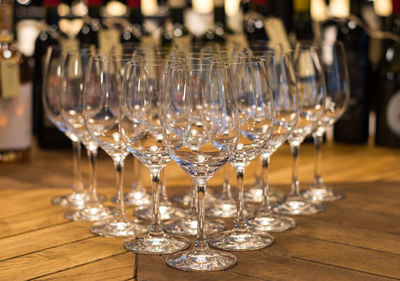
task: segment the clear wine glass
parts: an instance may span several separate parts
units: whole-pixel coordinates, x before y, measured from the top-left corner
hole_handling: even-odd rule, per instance
[[[316,150],[315,159],[315,163],[314,178],[311,187],[307,190],[303,192],[303,196],[314,201],[335,201],[344,197],[344,193],[337,193],[325,184],[322,177],[322,151],[323,135],[343,114],[346,109],[349,99],[350,88],[348,75],[347,62],[345,54],[344,47],[342,42],[323,42],[320,47],[320,55],[325,77],[326,89],[325,111],[319,123],[317,128],[313,133],[313,137]]]
[[[103,236],[135,236],[137,224],[129,220],[126,214],[123,197],[123,183],[124,165],[125,159],[129,152],[122,141],[119,130],[120,103],[122,92],[122,78],[120,70],[122,58],[118,56],[103,55],[90,57],[88,68],[83,99],[83,116],[86,127],[90,135],[97,143],[113,160],[116,172],[117,201],[113,217],[108,220],[98,222],[90,227],[90,231],[95,234]],[[145,228],[141,227],[142,232]]]
[[[144,61],[148,63],[152,63],[161,64],[159,70],[156,70],[160,72],[158,81],[152,80],[152,88],[160,93],[164,94],[166,86],[165,83],[167,80],[168,67],[177,64],[181,64],[182,60],[177,56],[173,53],[155,52],[147,55],[152,59],[145,59]],[[187,214],[185,210],[173,205],[169,199],[167,193],[167,188],[166,188],[164,172],[161,170],[160,179],[160,196],[159,200],[160,217],[161,221],[165,220],[178,219],[183,217]],[[139,209],[135,210],[134,215],[139,218],[145,220],[151,220],[153,213],[153,208],[146,206],[138,208]]]
[[[317,48],[313,43],[307,42],[297,43],[294,55],[294,65],[296,73],[299,102],[299,117],[295,127],[291,132],[288,138],[289,143],[293,160],[292,180],[291,191],[289,195],[284,202],[277,205],[273,208],[274,212],[286,215],[311,215],[323,211],[323,205],[313,203],[300,194],[300,186],[298,173],[299,165],[298,157],[300,145],[308,134],[312,133],[317,127],[319,121],[325,110],[325,97],[326,93],[324,77],[321,63],[319,57]]]
[[[74,180],[72,193],[55,197],[51,199],[52,204],[65,207],[69,207],[78,209],[82,208],[89,199],[89,197],[83,186],[81,172],[81,142],[77,135],[72,132],[66,125],[60,114],[60,102],[62,90],[62,79],[61,70],[63,62],[63,53],[61,49],[56,47],[49,47],[46,54],[45,62],[44,81],[42,99],[43,104],[46,114],[50,121],[72,141],[73,149],[73,162]]]
[[[243,213],[245,208],[244,191],[244,173],[245,169],[260,153],[263,148],[269,144],[273,130],[274,124],[274,115],[272,93],[270,86],[268,84],[268,77],[264,62],[258,58],[243,58],[231,60],[230,64],[233,74],[233,83],[235,91],[235,97],[237,101],[239,112],[240,137],[236,149],[230,160],[231,165],[234,167],[237,180],[237,213],[233,229],[228,231],[216,234],[210,237],[210,244],[214,247],[219,249],[235,251],[244,251],[257,250],[269,246],[274,242],[274,238],[268,233],[256,233],[251,230]]]
[[[66,213],[65,217],[70,220],[85,221],[95,221],[107,219],[111,217],[111,212],[100,203],[97,193],[97,173],[96,162],[98,147],[97,142],[93,140],[86,128],[83,116],[83,97],[85,82],[87,77],[86,74],[90,56],[94,53],[94,49],[80,49],[78,50],[70,50],[65,53],[62,70],[63,84],[63,91],[61,95],[61,115],[68,129],[69,129],[80,138],[86,149],[89,158],[90,180],[89,192],[90,200],[83,209]]]
[[[277,215],[271,211],[269,194],[270,194],[268,181],[270,157],[287,139],[297,122],[298,118],[298,102],[297,85],[295,73],[292,61],[292,54],[290,51],[286,52],[277,49],[261,54],[261,56],[264,60],[269,74],[270,82],[273,94],[273,100],[275,112],[275,122],[274,131],[270,141],[262,150],[260,156],[262,164],[262,169],[263,189],[262,200],[259,211],[256,216],[248,221],[251,229],[260,232],[270,231],[279,232],[295,227],[295,220],[289,217]]]
[[[151,203],[151,196],[146,190],[142,183],[142,175],[141,170],[142,168],[140,163],[134,156],[134,163],[133,172],[136,181],[131,184],[132,189],[128,192],[124,194],[124,200],[126,205],[133,205],[139,208],[144,208],[148,207]],[[143,54],[139,54],[141,49],[139,45],[135,44],[122,44],[121,49],[116,49],[110,54],[112,58],[118,61],[119,69],[122,77],[124,77],[124,72],[126,63],[133,60],[143,60]],[[116,204],[118,198],[114,197],[110,200]]]
[[[121,104],[120,131],[122,139],[130,152],[149,169],[151,175],[153,195],[152,207],[153,211],[152,224],[150,228],[149,233],[141,237],[129,239],[124,242],[124,247],[128,250],[136,253],[153,254],[164,254],[177,252],[189,248],[190,242],[184,238],[175,236],[170,236],[163,231],[160,221],[160,173],[162,169],[171,159],[163,143],[163,137],[160,119],[160,108],[163,95],[160,91],[160,82],[163,78],[163,63],[159,60],[149,60],[151,61],[130,62],[126,64],[124,83],[124,91]]]
[[[239,130],[237,122],[237,107],[233,94],[229,67],[221,65],[199,64],[177,68],[173,68],[171,72],[169,88],[164,102],[162,119],[164,142],[172,158],[192,179],[196,187],[197,193],[198,226],[197,238],[193,248],[185,252],[169,256],[166,261],[169,266],[186,271],[213,271],[226,269],[235,265],[237,261],[236,257],[229,253],[211,249],[208,245],[207,237],[204,230],[205,220],[205,210],[204,206],[205,200],[206,185],[209,180],[224,164],[228,162],[236,147],[239,135]]]

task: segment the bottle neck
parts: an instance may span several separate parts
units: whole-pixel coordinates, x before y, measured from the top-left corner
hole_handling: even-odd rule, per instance
[[[224,5],[220,6],[214,6],[214,23],[217,25],[221,25],[219,26],[225,27],[226,26],[226,22],[225,15]]]
[[[89,6],[88,9],[88,14],[90,18],[95,19],[100,19],[101,15],[100,10],[100,6]]]
[[[252,10],[266,17],[270,14],[270,8],[269,10],[268,0],[253,0],[252,3]]]
[[[51,6],[47,6],[46,9],[46,21],[47,25],[48,25],[56,29],[58,25],[59,18],[57,10],[57,7]]]
[[[13,29],[14,31],[13,20],[14,10],[13,1],[4,1],[0,2],[0,42],[9,42],[13,40]]]
[[[169,0],[168,3],[169,8],[170,12],[170,18],[173,24],[178,24],[183,25],[184,23],[184,11],[186,7],[186,0]]]

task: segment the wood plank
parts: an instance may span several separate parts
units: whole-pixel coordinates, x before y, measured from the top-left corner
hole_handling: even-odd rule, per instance
[[[296,217],[297,227],[290,233],[297,235],[305,236],[309,238],[317,239],[363,248],[399,255],[400,255],[400,244],[399,235],[376,230],[366,229],[362,227],[347,225],[340,222],[335,223],[331,221],[327,222],[314,219],[311,217]]]
[[[284,256],[288,256],[330,265],[337,267],[350,269],[358,271],[391,278],[400,278],[400,256],[392,254],[354,247],[337,243],[314,239],[302,236],[298,236],[288,232],[276,234],[276,244],[269,249]]]
[[[48,249],[1,262],[0,265],[1,278],[4,280],[24,280],[48,274],[69,268],[75,267],[79,265],[124,252],[121,239],[110,239],[99,237],[95,237],[54,248]]]
[[[88,229],[91,224],[90,222],[71,222],[65,221],[65,223],[31,232],[26,233],[8,238],[0,239],[0,247],[2,250],[0,253],[0,261],[24,255],[65,244],[95,236],[90,233]],[[42,239],[42,237],[46,237],[46,239]]]
[[[127,252],[120,254],[91,263],[39,278],[33,280],[52,280],[56,281],[67,280],[129,280],[133,274],[134,254]],[[165,256],[150,256],[140,255],[139,259],[138,276],[138,280],[171,280],[172,275],[174,280],[219,280],[221,281],[236,280],[263,281],[264,279],[257,278],[236,273],[231,270],[214,273],[206,273],[196,274],[183,272],[167,267],[164,261]],[[167,269],[168,273],[164,273]]]

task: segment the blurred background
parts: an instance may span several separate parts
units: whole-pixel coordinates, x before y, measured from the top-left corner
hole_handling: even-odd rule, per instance
[[[0,161],[5,162],[24,157],[24,151],[30,149],[32,142],[32,131],[40,148],[55,149],[70,147],[70,141],[46,119],[42,103],[42,91],[43,63],[46,50],[49,46],[59,45],[63,48],[85,46],[93,44],[103,51],[125,44],[155,45],[168,49],[175,45],[206,44],[218,43],[224,46],[237,46],[248,47],[251,43],[266,41],[279,44],[285,49],[290,49],[298,40],[333,41],[340,40],[344,42],[348,62],[351,91],[351,98],[347,111],[328,134],[336,142],[356,144],[364,144],[371,141],[377,145],[400,148],[400,0],[208,0],[33,0],[15,0],[13,12],[1,9],[0,37],[3,63],[7,58],[6,45],[9,40],[8,14],[12,13],[12,36],[21,55],[19,61],[21,68],[18,75],[26,95],[9,94],[12,71],[2,67],[0,94]],[[10,124],[22,116],[20,124]]]

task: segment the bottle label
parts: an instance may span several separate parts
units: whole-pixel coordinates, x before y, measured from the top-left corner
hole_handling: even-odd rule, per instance
[[[186,0],[168,0],[168,6],[172,8],[184,8],[186,5]]]
[[[2,60],[0,63],[0,72],[1,78],[0,76],[2,94],[2,98],[10,98],[18,96],[20,93],[20,67],[19,60],[20,56],[16,56],[18,57],[6,60]]]
[[[118,30],[113,28],[109,28],[111,29],[101,29],[99,32],[99,38],[98,36],[99,42],[99,48],[100,54],[105,54],[109,52],[113,49],[121,49],[120,42],[120,34]]]
[[[269,17],[265,20],[264,24],[265,30],[267,34],[270,39],[271,43],[282,46],[283,50],[290,50],[291,48],[285,28],[281,19],[279,18],[273,17]]]
[[[19,88],[19,95],[9,99],[4,99],[0,100],[0,150],[25,149],[31,146],[32,134],[32,83],[24,83]]]
[[[400,137],[400,90],[398,90],[395,94],[391,96],[388,102],[386,113],[386,118],[389,129],[395,134]]]

